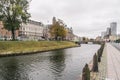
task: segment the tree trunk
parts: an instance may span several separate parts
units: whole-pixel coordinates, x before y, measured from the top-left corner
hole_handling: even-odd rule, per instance
[[[55,40],[58,40],[58,35],[56,33],[55,38]]]
[[[12,33],[12,39],[14,42],[15,38],[15,31],[13,27],[11,31]]]
[[[55,40],[57,40],[57,36],[56,35]]]

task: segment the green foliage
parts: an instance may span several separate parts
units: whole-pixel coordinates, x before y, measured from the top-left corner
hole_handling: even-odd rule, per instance
[[[93,57],[93,64],[92,71],[94,72],[98,72],[98,59],[96,53]]]
[[[90,80],[90,71],[88,65],[87,63],[83,69],[82,74],[82,80]]]
[[[119,43],[120,43],[120,39],[119,39],[114,42]]]
[[[2,20],[4,25],[4,28],[12,32],[12,39],[15,40],[15,30],[19,29],[21,23],[26,23],[28,19],[30,16],[31,15],[27,12],[29,4],[28,0],[0,0],[0,20]]]

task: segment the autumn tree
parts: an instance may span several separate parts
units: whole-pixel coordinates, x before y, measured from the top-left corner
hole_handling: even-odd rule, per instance
[[[27,21],[30,16],[30,15],[27,10],[28,10],[29,4],[30,1],[26,0],[0,0],[0,20],[2,20],[4,25],[4,28],[10,31],[11,31],[12,35],[12,40],[15,40],[15,31],[19,29],[21,23],[27,23]]]
[[[54,20],[54,24],[52,24],[50,29],[50,33],[53,39],[54,38],[55,40],[62,39],[63,40],[66,36],[67,32],[64,25],[62,24],[58,21],[55,22],[55,18]]]

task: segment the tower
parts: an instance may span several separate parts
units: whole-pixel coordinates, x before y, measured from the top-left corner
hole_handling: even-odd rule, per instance
[[[112,22],[111,24],[110,22],[111,34],[112,35],[117,35],[117,23],[116,22]]]
[[[55,24],[56,22],[56,17],[53,17],[52,22],[52,24]]]

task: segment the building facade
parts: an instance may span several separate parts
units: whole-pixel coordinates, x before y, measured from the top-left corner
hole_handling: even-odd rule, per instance
[[[117,23],[116,22],[112,22],[111,24],[110,22],[111,34],[112,35],[117,35]]]
[[[12,40],[12,36],[11,31],[9,31],[5,29],[2,21],[0,21],[0,40]],[[18,37],[18,30],[16,30],[15,33],[15,39],[19,38]]]
[[[43,36],[45,40],[50,40],[51,38],[50,30],[51,24],[48,24],[47,26],[46,24],[43,30]]]
[[[106,35],[111,35],[111,28],[108,27],[106,31]]]
[[[97,36],[95,40],[96,41],[102,41],[102,40],[101,36]]]
[[[106,32],[101,32],[101,37],[103,40],[106,35]]]
[[[21,24],[21,26],[19,30],[19,39],[22,40],[42,40],[43,38],[43,33],[44,25],[40,22],[35,21],[31,20],[29,20],[27,24],[23,24],[25,23]]]
[[[118,40],[117,39],[117,35],[111,35],[110,37],[109,35],[109,40],[112,41]]]
[[[72,41],[76,42],[80,42],[81,40],[81,38],[79,36],[75,35],[74,36]]]
[[[74,40],[74,36],[72,28],[70,28],[66,27],[67,35],[66,33],[66,38],[65,39],[69,41],[73,41]]]
[[[111,22],[110,24],[110,28],[109,26],[106,31],[101,33],[101,37],[104,41],[105,40],[113,41],[117,39],[117,22]]]

